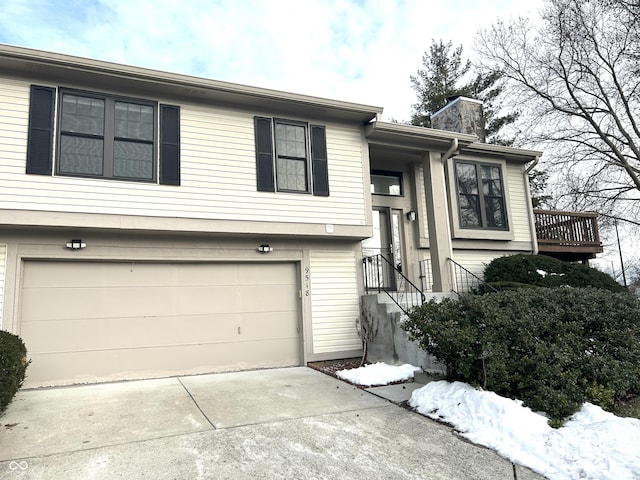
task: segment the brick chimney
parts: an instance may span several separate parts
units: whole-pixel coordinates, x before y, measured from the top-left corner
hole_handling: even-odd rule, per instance
[[[431,117],[431,128],[466,134],[475,134],[478,138],[480,142],[486,143],[485,122],[483,114],[483,106],[481,101],[465,97],[459,96],[450,98],[445,106],[436,112]]]

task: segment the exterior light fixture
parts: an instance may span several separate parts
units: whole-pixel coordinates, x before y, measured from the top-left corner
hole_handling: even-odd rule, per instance
[[[66,243],[66,248],[73,250],[78,250],[82,249],[86,247],[86,243],[84,242],[80,239],[73,239]]]
[[[273,251],[273,249],[270,245],[266,244],[261,244],[257,249],[258,252],[265,254],[269,253]]]
[[[417,216],[415,211],[410,211],[406,213],[406,217],[408,221],[412,221],[412,222],[416,220]]]

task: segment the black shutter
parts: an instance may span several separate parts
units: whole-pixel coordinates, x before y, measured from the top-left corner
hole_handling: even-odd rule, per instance
[[[173,185],[180,185],[180,109],[178,106],[164,105],[160,105],[160,184]]]
[[[27,151],[26,174],[52,175],[53,124],[54,110],[55,88],[31,85],[30,100],[28,135]]]
[[[327,158],[326,135],[325,127],[318,125],[311,125],[311,152],[312,160],[313,182],[313,194],[319,196],[329,196],[329,189],[328,166]]]
[[[275,192],[274,177],[273,154],[272,142],[272,122],[270,118],[260,117],[254,117],[255,127],[256,163],[257,190],[262,191]]]

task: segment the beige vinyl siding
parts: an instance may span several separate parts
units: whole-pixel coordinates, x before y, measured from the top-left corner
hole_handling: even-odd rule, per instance
[[[359,298],[355,255],[353,251],[330,251],[312,250],[310,254],[311,301],[313,324],[313,353],[318,354],[362,349],[362,343],[356,331],[356,320],[359,315]]]
[[[501,257],[509,254],[509,252],[478,250],[454,250],[453,255],[453,259],[462,266],[476,275],[481,278],[483,278],[484,269],[494,258]]]
[[[524,173],[522,165],[513,165],[507,164],[505,177],[508,184],[509,200],[508,212],[510,216],[509,220],[514,233],[514,241],[528,242],[532,242],[530,224],[530,219],[528,205],[530,201],[526,193],[527,191],[524,181]]]
[[[362,157],[362,140],[359,126],[348,127],[340,124],[326,124],[330,191],[329,198],[303,194],[257,192],[256,187],[255,148],[253,118],[258,112],[241,112],[226,108],[181,104],[181,187],[125,181],[25,175],[28,118],[29,82],[0,79],[0,200],[15,209],[38,210],[65,212],[176,217],[227,220],[327,223],[339,225],[365,225],[366,220]],[[169,99],[166,103],[177,103]]]
[[[3,323],[4,289],[5,282],[6,260],[6,254],[7,244],[0,244],[0,329],[8,330]]]

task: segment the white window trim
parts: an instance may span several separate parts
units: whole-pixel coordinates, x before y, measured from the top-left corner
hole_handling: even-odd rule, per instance
[[[507,165],[505,160],[501,159],[487,159],[477,158],[461,155],[447,160],[447,179],[449,202],[450,207],[449,211],[452,234],[454,239],[466,239],[489,240],[511,241],[515,239],[515,234],[513,228],[513,221],[510,209],[510,199],[507,178]],[[505,212],[508,229],[506,230],[462,228],[460,224],[455,167],[455,161],[467,161],[484,164],[496,165],[500,167],[504,194]]]

